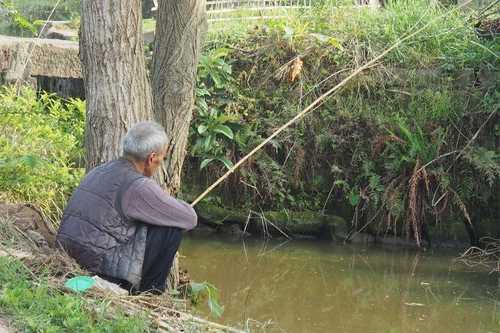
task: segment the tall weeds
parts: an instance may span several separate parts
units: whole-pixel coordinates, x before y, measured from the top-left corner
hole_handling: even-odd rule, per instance
[[[371,59],[396,40],[432,21],[428,28],[379,63],[357,77],[337,96],[322,105],[320,110],[284,134],[242,167],[220,193],[226,205],[275,208],[326,210],[332,212],[355,210],[357,219],[380,222],[368,227],[369,231],[400,234],[404,231],[420,245],[430,224],[462,220],[473,227],[475,223],[469,208],[490,205],[498,196],[494,189],[499,179],[497,172],[499,165],[493,121],[489,121],[467,153],[458,153],[499,104],[498,81],[487,74],[500,63],[494,53],[500,51],[498,43],[478,38],[466,13],[455,11],[444,20],[432,20],[450,9],[424,0],[389,2],[384,11],[333,5],[326,1],[309,12],[299,13],[286,20],[274,20],[258,25],[234,38],[229,35],[211,41],[207,46],[210,52],[222,47],[229,52],[222,59],[232,67],[230,87],[223,96],[205,96],[204,103],[230,115],[235,124],[233,142],[220,142],[226,156],[236,161],[309,103],[343,79],[348,72]],[[209,184],[222,170],[215,165],[197,176],[191,174],[190,184]],[[462,175],[473,169],[485,177],[472,180]],[[190,163],[199,163],[195,157]]]

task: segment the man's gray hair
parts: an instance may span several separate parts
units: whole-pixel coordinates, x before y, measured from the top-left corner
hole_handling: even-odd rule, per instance
[[[164,149],[168,142],[167,136],[163,127],[157,123],[152,121],[138,123],[132,126],[127,133],[122,142],[123,152],[123,157],[131,157],[139,161],[146,160],[149,154],[153,152],[159,153]]]

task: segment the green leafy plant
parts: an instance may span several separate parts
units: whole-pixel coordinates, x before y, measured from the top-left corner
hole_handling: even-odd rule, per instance
[[[223,89],[227,88],[227,84],[231,82],[232,78],[231,76],[232,72],[232,68],[230,64],[226,62],[225,57],[227,57],[229,50],[225,48],[217,48],[201,55],[198,67],[198,80],[204,82],[205,85],[210,87],[212,86],[216,89]]]
[[[469,163],[478,171],[485,176],[486,180],[490,187],[493,187],[496,180],[500,178],[500,153],[493,150],[490,150],[484,147],[471,147],[464,156]]]
[[[202,159],[200,166],[200,170],[204,168],[212,162],[217,161],[222,162],[227,169],[231,168],[233,164],[229,159],[225,157],[225,147],[222,141],[225,140],[234,140],[234,132],[230,126],[236,125],[232,123],[233,117],[220,113],[216,108],[212,108],[209,110],[200,110],[196,122],[196,130],[198,137],[195,144],[192,149],[192,153],[196,156],[200,156]]]
[[[418,161],[422,164],[427,163],[437,156],[444,142],[444,134],[442,130],[438,128],[433,134],[426,134],[420,125],[416,124],[411,128],[407,125],[407,121],[400,117],[395,117],[395,124],[399,132],[388,131],[395,140],[388,143],[388,158],[387,167],[395,174],[402,173],[413,168]]]
[[[232,67],[225,59],[229,51],[224,48],[217,48],[202,55],[198,67],[198,75],[196,93],[196,104],[197,110],[192,126],[191,136],[195,141],[192,150],[192,155],[201,159],[200,165],[200,169],[204,169],[209,165],[215,162],[221,162],[227,169],[231,168],[233,164],[229,158],[227,158],[228,144],[234,142],[235,136],[234,132],[239,128],[237,116],[228,114],[224,111],[230,100],[229,96],[232,90]],[[210,103],[206,102],[210,99]]]
[[[23,36],[26,34],[29,36],[34,36],[37,32],[36,27],[31,23],[29,19],[22,14],[16,7],[12,1],[8,0],[0,1],[0,10],[6,11],[2,14],[0,14],[0,18],[4,15],[10,21],[9,32],[19,35]]]
[[[206,282],[199,283],[195,282],[191,282],[189,285],[188,290],[189,295],[193,304],[199,304],[200,300],[205,297],[207,298],[207,304],[209,308],[212,315],[216,317],[222,316],[224,309],[224,307],[220,305],[218,293],[218,289],[210,283]]]

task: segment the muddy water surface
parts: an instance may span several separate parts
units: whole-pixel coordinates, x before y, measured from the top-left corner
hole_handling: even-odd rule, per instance
[[[446,332],[461,333],[484,332],[500,332],[500,301],[497,276],[479,272],[471,272],[462,266],[452,265],[452,260],[457,250],[445,254],[428,251],[424,253],[397,248],[385,249],[369,246],[345,246],[315,241],[265,242],[254,240],[244,242],[211,237],[187,237],[181,247],[182,265],[188,269],[193,280],[200,282],[206,280],[219,288],[225,311],[219,322],[242,327],[246,325],[254,332],[347,332],[358,333],[381,332]],[[207,315],[206,308],[199,308],[201,312]]]

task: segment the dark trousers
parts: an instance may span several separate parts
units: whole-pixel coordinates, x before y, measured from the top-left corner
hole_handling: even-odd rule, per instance
[[[129,282],[107,276],[101,276],[111,282],[119,284],[123,288],[128,290],[133,294],[144,292],[150,292],[155,294],[159,294],[164,292],[166,288],[166,281],[169,273],[176,253],[180,245],[182,237],[182,233],[181,229],[174,227],[164,227],[149,225],[148,230],[145,253],[142,271],[142,277],[139,289],[134,289]]]
[[[140,292],[149,291],[156,293],[161,293],[165,291],[167,278],[169,273],[175,256],[181,243],[182,235],[181,229],[174,227],[170,227],[148,226],[148,230],[146,247],[142,273],[142,278],[139,290]]]

